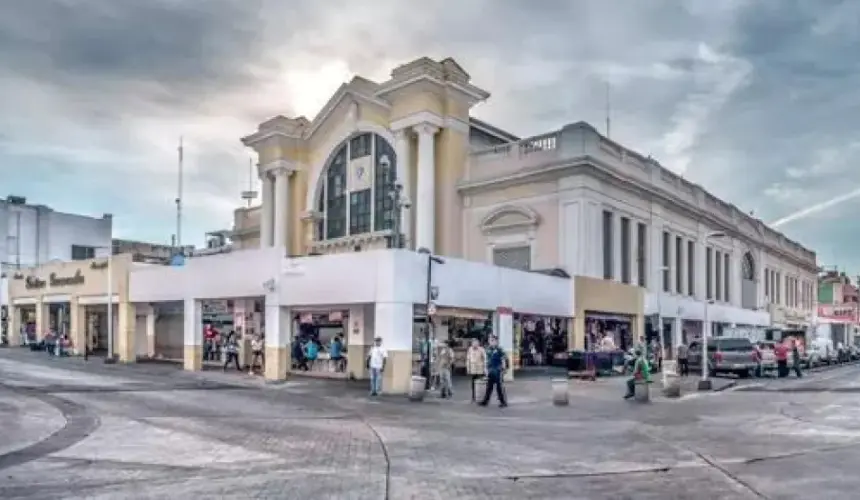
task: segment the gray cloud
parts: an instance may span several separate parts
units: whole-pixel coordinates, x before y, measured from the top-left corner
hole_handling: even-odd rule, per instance
[[[860,62],[853,56],[860,32],[857,2],[654,0],[648,2],[479,0],[414,3],[391,0],[368,2],[331,1],[221,0],[190,2],[179,0],[47,0],[0,3],[0,169],[11,187],[59,208],[117,212],[117,223],[129,234],[166,240],[172,223],[177,139],[184,134],[187,144],[188,222],[194,232],[230,224],[230,210],[246,185],[247,154],[237,140],[271,115],[310,112],[352,72],[383,80],[392,66],[422,55],[455,57],[494,98],[474,110],[477,115],[520,134],[537,134],[583,119],[603,128],[606,81],[611,83],[613,138],[659,160],[741,207],[770,221],[858,186],[852,164],[860,139],[853,131],[860,97]],[[856,200],[782,228],[789,234],[860,271],[860,260],[839,249],[857,244],[851,215],[860,205]]]

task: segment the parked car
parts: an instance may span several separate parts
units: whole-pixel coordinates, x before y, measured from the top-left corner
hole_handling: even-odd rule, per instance
[[[819,346],[815,344],[811,344],[801,356],[801,366],[806,369],[818,367],[825,363],[825,359]]]
[[[775,351],[776,342],[770,341],[760,342],[761,350],[760,348],[762,359],[761,363],[762,365],[762,371],[765,372],[775,371],[777,366]]]
[[[748,338],[714,338],[708,340],[707,348],[708,354],[707,364],[710,375],[716,375],[726,373],[732,373],[740,377],[748,377],[755,371],[757,364],[753,343]],[[701,342],[695,341],[689,345],[689,364],[691,370],[701,369],[702,365]]]

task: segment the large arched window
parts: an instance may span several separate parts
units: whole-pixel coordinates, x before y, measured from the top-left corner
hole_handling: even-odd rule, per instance
[[[394,204],[392,193],[396,177],[396,155],[392,146],[381,136],[370,133],[362,133],[351,138],[338,146],[322,174],[324,180],[316,206],[321,215],[316,232],[320,240],[332,239],[392,229],[394,220]]]

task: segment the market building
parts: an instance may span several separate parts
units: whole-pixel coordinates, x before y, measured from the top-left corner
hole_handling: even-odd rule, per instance
[[[664,342],[669,345],[732,325],[769,326],[770,272],[790,298],[779,306],[812,314],[816,255],[734,206],[580,122],[526,140],[472,117],[472,108],[490,97],[455,60],[422,58],[395,68],[384,83],[357,77],[341,86],[315,118],[274,116],[241,141],[257,155],[262,205],[236,210],[231,246],[210,256],[190,258],[183,267],[135,269],[130,276],[130,301],[144,306],[181,300],[184,316],[185,367],[200,369],[202,304],[213,299],[233,301],[237,320],[266,335],[266,378],[282,380],[291,369],[289,345],[305,324],[325,318],[326,328],[338,325],[347,342],[349,374],[362,377],[363,357],[374,336],[380,336],[392,355],[392,369],[386,373],[386,390],[400,392],[407,387],[429,300],[434,335],[468,338],[470,328],[491,328],[512,352],[518,351],[517,332],[526,325],[551,324],[564,338],[564,349],[588,347],[603,335],[612,335],[621,347],[642,336],[661,319]]]

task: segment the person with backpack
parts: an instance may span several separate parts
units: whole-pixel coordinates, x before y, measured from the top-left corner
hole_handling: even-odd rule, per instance
[[[319,346],[316,340],[312,338],[306,343],[305,348],[305,356],[307,361],[309,362],[308,371],[312,371],[314,364],[318,357],[319,353]]]

